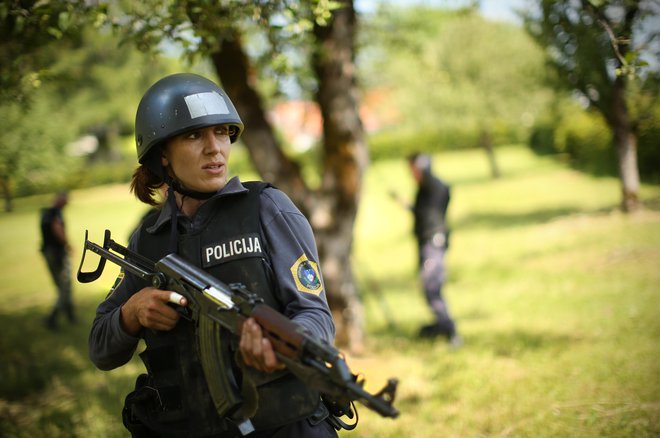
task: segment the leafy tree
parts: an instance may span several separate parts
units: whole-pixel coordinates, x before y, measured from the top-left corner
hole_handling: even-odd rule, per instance
[[[68,112],[80,132],[91,134],[97,137],[99,144],[97,151],[90,156],[93,161],[114,160],[120,158],[116,148],[120,135],[132,134],[136,108],[141,92],[158,78],[172,69],[165,58],[158,58],[148,54],[141,53],[132,46],[119,44],[119,39],[107,28],[92,28],[88,26],[81,31],[80,40],[59,43],[53,50],[59,55],[57,61],[49,65],[49,81],[53,86],[56,96],[63,104],[62,111]]]
[[[34,81],[27,85],[16,80],[7,82],[7,88],[3,90],[4,99],[0,103],[0,117],[6,122],[0,134],[0,186],[5,202],[5,211],[11,211],[13,196],[54,190],[63,187],[72,188],[84,182],[91,172],[84,159],[65,147],[82,134],[92,134],[98,138],[98,150],[90,157],[101,160],[120,158],[114,144],[119,135],[132,131],[134,112],[139,93],[165,71],[163,63],[148,59],[131,46],[118,47],[118,39],[106,31],[87,26],[76,29],[74,37],[48,40],[39,50],[29,47],[25,50],[43,51],[45,56],[28,57],[31,68],[40,68],[32,74]],[[130,169],[126,169],[125,176],[130,175]]]
[[[48,76],[47,66],[56,60],[57,54],[49,49],[58,41],[78,38],[80,34],[80,23],[89,21],[89,10],[83,1],[57,2],[49,2],[25,0],[14,0],[0,3],[0,112],[6,125],[0,137],[0,185],[5,201],[5,211],[12,211],[12,196],[15,180],[22,172],[25,163],[30,162],[34,165],[29,167],[34,171],[49,161],[45,159],[36,159],[43,144],[46,127],[53,118],[49,117],[39,125],[27,118],[30,102],[30,98],[41,85],[44,78]],[[36,110],[37,115],[44,110],[44,102]]]
[[[651,101],[644,94],[657,95],[658,71],[644,70],[647,65],[642,56],[643,50],[652,51],[653,56],[658,60],[657,43],[651,44],[660,36],[657,26],[645,26],[646,17],[660,13],[660,7],[656,1],[620,0],[562,0],[556,1],[540,0],[538,13],[533,12],[526,14],[525,21],[528,32],[547,50],[549,63],[557,71],[559,81],[565,86],[579,93],[586,102],[600,113],[612,132],[618,159],[618,167],[622,190],[622,209],[628,213],[639,209],[640,203],[638,195],[640,182],[637,158],[638,131],[640,120],[651,106],[643,107]]]
[[[17,187],[33,187],[62,186],[64,172],[74,168],[75,160],[65,153],[64,147],[76,134],[68,119],[58,108],[57,101],[50,96],[48,90],[42,87],[31,94],[31,106],[26,114],[25,106],[18,102],[9,101],[0,104],[0,118],[3,122],[3,128],[0,132],[0,185],[5,202],[5,211],[12,211],[14,192]]]
[[[370,86],[389,91],[398,116],[397,131],[434,132],[433,144],[421,145],[404,138],[400,140],[399,148],[448,148],[481,146],[492,152],[493,145],[525,139],[533,122],[550,99],[551,92],[543,82],[543,53],[522,29],[510,23],[491,22],[481,17],[473,7],[454,10],[422,6],[382,7],[366,25],[361,76]],[[499,171],[492,159],[494,176]],[[418,140],[420,135],[408,136]]]
[[[1,33],[0,51],[3,61],[0,65],[1,89],[0,118],[5,121],[0,136],[0,188],[5,201],[5,211],[11,211],[13,196],[45,191],[64,186],[71,188],[83,181],[85,171],[84,160],[65,147],[82,134],[94,134],[99,140],[99,149],[92,157],[103,158],[119,155],[112,148],[113,139],[132,128],[137,94],[163,72],[162,62],[147,61],[144,55],[129,46],[118,47],[118,39],[105,30],[93,28],[101,24],[97,17],[103,16],[104,7],[97,9],[85,6],[88,2],[47,2],[13,1],[0,4]]]
[[[367,162],[367,150],[358,108],[354,60],[354,43],[357,21],[352,1],[306,0],[292,0],[279,2],[259,2],[243,1],[227,2],[150,0],[126,5],[110,15],[112,21],[143,49],[154,49],[169,39],[180,43],[188,57],[208,59],[248,128],[242,137],[255,167],[262,177],[288,193],[310,221],[315,233],[324,270],[324,280],[329,301],[338,326],[338,341],[354,351],[361,350],[363,333],[362,306],[356,292],[350,262],[354,223],[361,189],[363,172]],[[302,79],[299,90],[311,89],[323,116],[324,129],[320,155],[321,183],[315,188],[303,178],[301,163],[287,153],[266,115],[268,100],[277,96],[278,82],[291,77]]]
[[[90,7],[85,0],[56,1],[21,0],[11,0],[0,3],[0,76],[0,96],[4,99],[10,98],[23,102],[31,89],[39,86],[43,76],[49,74],[45,67],[55,61],[57,55],[48,49],[55,41],[79,38],[83,23],[96,20],[96,15],[90,16],[98,10]]]

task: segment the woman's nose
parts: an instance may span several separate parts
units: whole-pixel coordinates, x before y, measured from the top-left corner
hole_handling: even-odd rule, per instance
[[[208,154],[214,154],[218,152],[222,147],[222,143],[220,139],[215,135],[215,131],[212,129],[204,130],[202,138],[204,145],[204,152]]]

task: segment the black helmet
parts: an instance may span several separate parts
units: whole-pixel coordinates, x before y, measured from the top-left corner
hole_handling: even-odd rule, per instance
[[[220,124],[235,126],[236,130],[230,137],[232,143],[236,141],[243,130],[244,126],[232,102],[223,90],[210,80],[198,75],[186,73],[180,73],[167,76],[159,80],[149,88],[140,101],[136,114],[135,129],[138,161],[143,164],[148,154],[153,147],[176,135],[192,130]]]

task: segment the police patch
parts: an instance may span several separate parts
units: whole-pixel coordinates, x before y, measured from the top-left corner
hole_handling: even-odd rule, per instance
[[[106,299],[109,298],[120,285],[123,281],[125,277],[125,274],[123,270],[121,270],[118,275],[114,283],[106,297]]]
[[[322,286],[318,269],[318,265],[314,262],[309,260],[304,253],[293,265],[290,270],[297,288],[300,292],[309,293],[316,295],[320,294],[322,290]]]

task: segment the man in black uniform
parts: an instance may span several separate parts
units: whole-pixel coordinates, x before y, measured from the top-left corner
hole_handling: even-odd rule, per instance
[[[333,343],[334,326],[325,295],[314,237],[308,221],[284,193],[263,182],[242,182],[236,177],[229,179],[228,162],[231,146],[243,131],[243,123],[226,93],[210,80],[193,74],[174,74],[159,80],[143,96],[136,113],[136,140],[139,165],[133,176],[131,189],[142,202],[160,207],[160,213],[147,216],[130,238],[129,248],[155,261],[170,253],[176,253],[228,284],[241,283],[271,306],[302,326],[313,335]],[[99,306],[89,337],[90,358],[101,370],[110,370],[128,363],[141,338],[147,347],[140,355],[148,372],[138,377],[135,390],[127,396],[123,413],[124,424],[134,436],[234,437],[251,432],[249,437],[337,437],[336,432],[326,419],[328,413],[317,392],[310,390],[280,363],[269,340],[262,336],[261,327],[250,317],[243,326],[240,341],[227,335],[220,352],[238,387],[242,387],[245,401],[238,411],[218,412],[204,377],[196,345],[194,323],[180,315],[169,302],[185,308],[187,300],[168,291],[154,288],[130,273],[121,272],[109,294]],[[166,185],[168,195],[159,203],[155,195]],[[247,393],[244,382],[253,382]]]
[[[40,225],[42,240],[41,250],[46,262],[53,281],[57,289],[57,299],[51,312],[44,322],[49,329],[56,329],[58,324],[58,316],[60,312],[64,313],[70,322],[75,322],[74,307],[73,309],[69,251],[70,253],[70,248],[65,230],[65,225],[63,215],[63,208],[68,204],[68,193],[63,191],[56,194],[53,204],[50,208],[44,208],[41,213]]]
[[[435,322],[420,329],[419,336],[424,337],[430,337],[445,336],[453,347],[461,346],[462,341],[456,330],[456,325],[450,315],[442,293],[443,286],[446,278],[446,272],[444,259],[448,244],[449,231],[446,222],[446,214],[450,199],[450,187],[440,179],[432,174],[430,156],[418,153],[414,153],[408,157],[408,163],[412,174],[418,186],[414,204],[409,207],[414,216],[414,232],[418,245],[420,275],[424,290],[425,297],[435,317]]]

